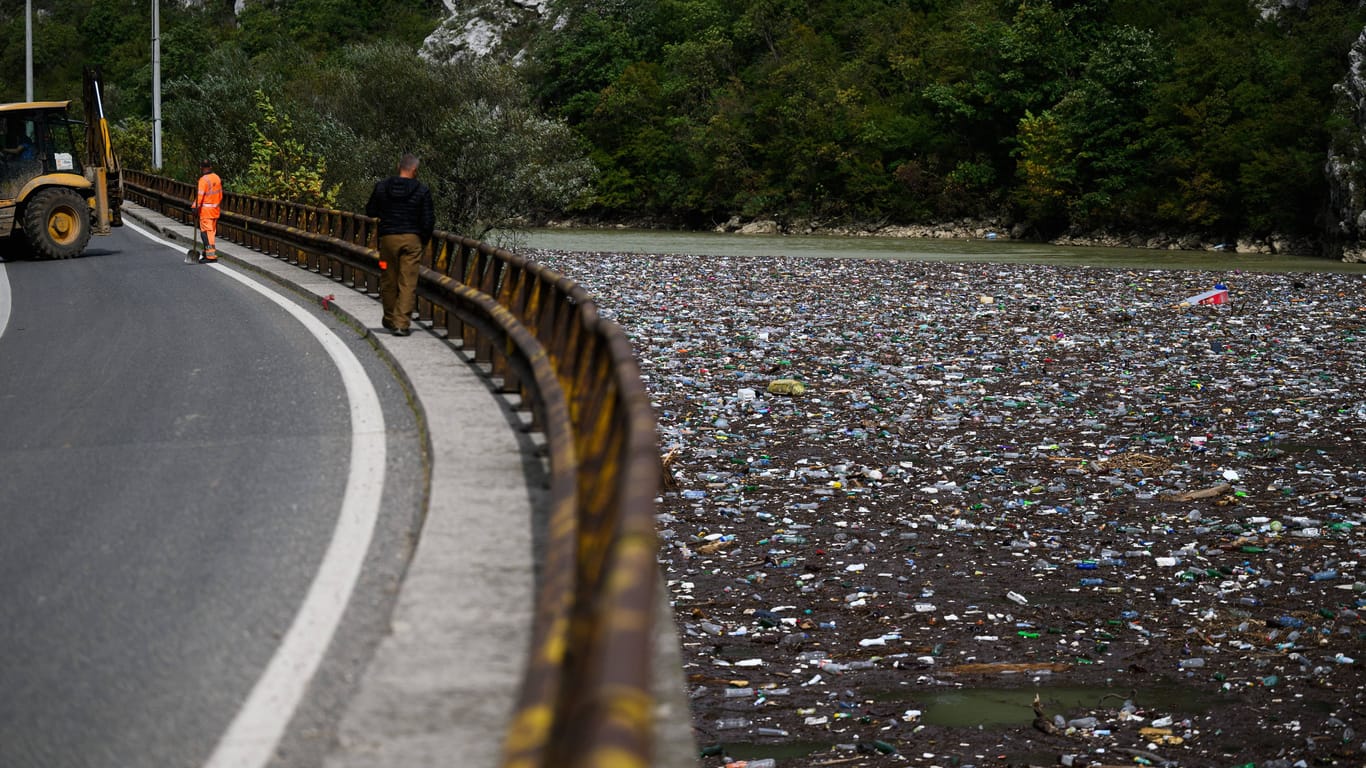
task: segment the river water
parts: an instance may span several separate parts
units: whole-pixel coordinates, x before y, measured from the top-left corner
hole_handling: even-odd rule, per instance
[[[1366,274],[1366,264],[1341,262],[1322,258],[1198,251],[1164,251],[1132,248],[1072,247],[1029,242],[906,238],[814,236],[757,236],[726,233],[620,229],[535,229],[517,233],[511,240],[512,251],[539,250],[728,256],[778,256],[991,263],[1060,264],[1131,269],[1185,269],[1297,273],[1326,272]]]

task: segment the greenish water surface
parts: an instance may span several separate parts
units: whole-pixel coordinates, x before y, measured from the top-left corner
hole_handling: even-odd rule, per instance
[[[920,704],[922,711],[921,721],[927,724],[957,727],[986,727],[1028,724],[1034,720],[1033,701],[1038,695],[1044,712],[1050,716],[1057,714],[1069,718],[1081,712],[1093,710],[1117,711],[1127,698],[1144,709],[1170,714],[1203,712],[1210,706],[1211,698],[1174,686],[1129,689],[1058,685],[1033,688],[969,688],[906,692],[903,696]],[[882,700],[897,700],[894,695]]]
[[[1301,273],[1324,272],[1366,274],[1366,264],[1341,262],[1322,258],[1202,251],[1175,251],[1128,248],[1077,247],[1003,240],[811,236],[756,236],[725,233],[618,229],[536,229],[516,233],[508,243],[513,250],[538,249],[565,251],[676,254],[729,257],[776,256],[875,259],[899,259],[940,262],[1045,264],[1140,269],[1187,269],[1223,272],[1244,271]]]

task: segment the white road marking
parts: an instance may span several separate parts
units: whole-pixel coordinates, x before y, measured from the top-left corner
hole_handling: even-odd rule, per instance
[[[3,336],[10,318],[12,302],[10,285],[5,268],[4,264],[0,262],[0,336]]]
[[[359,577],[379,515],[386,462],[386,437],[384,420],[377,393],[357,358],[337,335],[295,303],[233,270],[219,267],[219,273],[243,283],[285,309],[319,340],[339,370],[350,404],[352,446],[348,478],[340,513],[330,544],[306,596],[282,642],[227,731],[222,736],[204,768],[263,768],[269,763],[284,732],[326,652]],[[178,251],[179,247],[125,221],[125,226]]]

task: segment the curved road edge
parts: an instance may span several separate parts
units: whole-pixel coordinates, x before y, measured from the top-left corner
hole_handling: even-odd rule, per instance
[[[319,320],[274,291],[245,276],[229,271],[227,275],[266,296],[306,327],[320,343],[337,368],[350,404],[351,440],[350,468],[335,531],[302,605],[268,665],[206,764],[206,768],[264,768],[269,762],[330,646],[355,589],[380,516],[386,461],[386,425],[377,392],[351,350]]]
[[[509,726],[524,673],[531,636],[536,568],[534,560],[548,506],[538,445],[541,436],[525,430],[529,418],[514,407],[515,399],[494,392],[483,368],[435,334],[420,333],[401,339],[379,329],[382,311],[377,298],[237,244],[219,242],[219,258],[321,303],[325,296],[331,308],[369,338],[414,395],[414,406],[429,442],[428,510],[385,637],[381,642],[338,729],[339,745],[326,760],[326,768],[356,768],[383,765],[443,764],[459,754],[461,764],[475,768],[499,766],[503,735]],[[698,762],[675,622],[661,581],[656,623],[655,682],[656,717],[654,765],[663,768],[693,768]],[[184,224],[125,202],[124,216],[174,243],[188,245]]]

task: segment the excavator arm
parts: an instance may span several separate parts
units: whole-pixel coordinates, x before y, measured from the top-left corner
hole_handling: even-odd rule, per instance
[[[85,137],[86,149],[85,166],[96,189],[96,233],[107,233],[110,226],[121,226],[122,183],[120,165],[111,143],[107,120],[104,112],[102,78],[98,67],[86,67],[84,71],[83,88],[83,99],[85,111]]]

